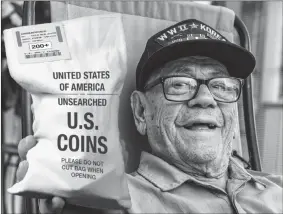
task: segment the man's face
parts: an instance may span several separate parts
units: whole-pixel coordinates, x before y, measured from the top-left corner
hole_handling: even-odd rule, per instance
[[[180,102],[175,102],[169,101],[165,98],[163,93],[162,84],[159,84],[145,92],[144,101],[144,112],[146,131],[149,141],[153,153],[169,162],[182,168],[189,166],[202,172],[204,172],[209,176],[213,176],[214,167],[226,167],[231,151],[231,141],[233,136],[235,124],[235,104],[222,103],[215,101],[206,85],[201,85],[197,94],[192,100]],[[188,57],[169,62],[166,64],[149,78],[148,83],[152,82],[158,78],[173,75],[178,75],[191,77],[204,80],[217,77],[229,77],[227,70],[222,64],[209,58],[192,57]],[[208,169],[208,164],[212,162],[216,164],[212,165],[212,169]]]

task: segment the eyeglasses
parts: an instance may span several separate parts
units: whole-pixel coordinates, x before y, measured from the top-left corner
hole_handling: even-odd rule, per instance
[[[237,78],[229,77],[212,78],[207,80],[197,79],[185,76],[169,76],[165,77],[162,77],[145,86],[144,89],[147,90],[161,83],[162,83],[164,96],[167,100],[176,102],[187,101],[193,99],[197,94],[199,90],[200,85],[205,84],[216,101],[228,103],[236,102],[239,98],[241,93],[241,89],[243,84],[242,80]]]

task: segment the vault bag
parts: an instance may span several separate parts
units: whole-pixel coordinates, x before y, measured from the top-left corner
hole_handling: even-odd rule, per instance
[[[27,153],[27,159],[29,166],[28,171],[23,180],[8,189],[9,193],[21,195],[30,194],[41,196],[55,195],[65,198],[68,203],[89,207],[114,209],[130,207],[130,199],[124,169],[124,165],[119,137],[118,121],[119,103],[119,96],[123,86],[127,61],[124,33],[120,15],[100,15],[96,16],[86,17],[55,23],[21,27],[5,30],[4,35],[8,64],[11,76],[25,89],[30,92],[33,100],[32,107],[34,119],[33,126],[34,136],[39,143]]]

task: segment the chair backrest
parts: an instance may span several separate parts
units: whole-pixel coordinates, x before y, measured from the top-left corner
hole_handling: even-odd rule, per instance
[[[137,62],[145,44],[147,38],[159,30],[178,21],[190,18],[196,18],[202,20],[222,33],[226,38],[231,39],[232,30],[236,38],[236,42],[245,48],[250,49],[250,43],[248,33],[244,24],[235,15],[231,10],[221,7],[210,6],[189,2],[121,2],[117,1],[113,2],[90,2],[70,1],[66,2],[51,2],[52,14],[52,22],[71,19],[79,17],[111,12],[124,14],[123,19],[126,24],[126,33],[128,45],[128,51],[130,58],[128,66],[128,74],[125,81],[125,85],[123,93],[121,97],[121,103],[126,103],[120,107],[120,117],[125,121],[121,127],[121,140],[124,141],[129,155],[133,157],[133,160],[139,158],[138,152],[141,148],[145,149],[145,139],[138,135],[135,130],[131,115],[129,113],[129,95],[134,89],[135,72],[134,72]],[[245,117],[241,121],[245,122],[245,133],[247,140],[248,151],[250,158],[251,168],[257,170],[261,170],[257,141],[254,122],[252,97],[251,86],[251,80],[249,77],[244,85],[243,96],[243,106],[240,101],[240,106],[243,107]],[[23,92],[23,115],[22,132],[24,136],[32,133],[31,126],[31,116],[29,104],[30,102],[30,97],[27,93]],[[35,2],[25,2],[24,9],[23,25],[35,24],[34,18]],[[235,150],[241,155],[242,151],[240,132],[237,132],[233,144]],[[129,166],[127,171],[131,171],[132,166]],[[129,20],[129,14],[133,16]],[[129,164],[134,166],[136,164]]]
[[[137,166],[141,150],[148,150],[147,140],[137,133],[132,117],[129,98],[131,93],[135,88],[135,70],[139,59],[143,51],[148,38],[157,32],[177,22],[190,18],[196,18],[210,25],[228,38],[233,38],[234,21],[235,17],[234,12],[224,7],[212,6],[189,2],[122,2],[118,1],[102,2],[69,1],[67,2],[51,2],[51,18],[53,22],[71,19],[80,17],[106,13],[121,13],[123,19],[127,43],[128,63],[128,72],[125,81],[125,85],[121,97],[121,104],[119,112],[120,124],[120,139],[124,144],[128,162],[126,171],[131,173]],[[242,149],[239,131],[237,132],[233,144],[235,150],[242,155]]]

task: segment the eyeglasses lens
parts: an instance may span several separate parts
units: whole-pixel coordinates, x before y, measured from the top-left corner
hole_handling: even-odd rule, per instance
[[[241,85],[239,80],[238,79],[228,78],[214,78],[216,79],[212,79],[209,83],[208,86],[211,93],[217,100],[225,102],[232,102],[238,99],[240,92]]]
[[[197,89],[197,82],[195,79],[184,77],[171,77],[164,80],[164,90],[165,94],[169,100],[180,101],[182,101],[190,99],[194,96]]]

